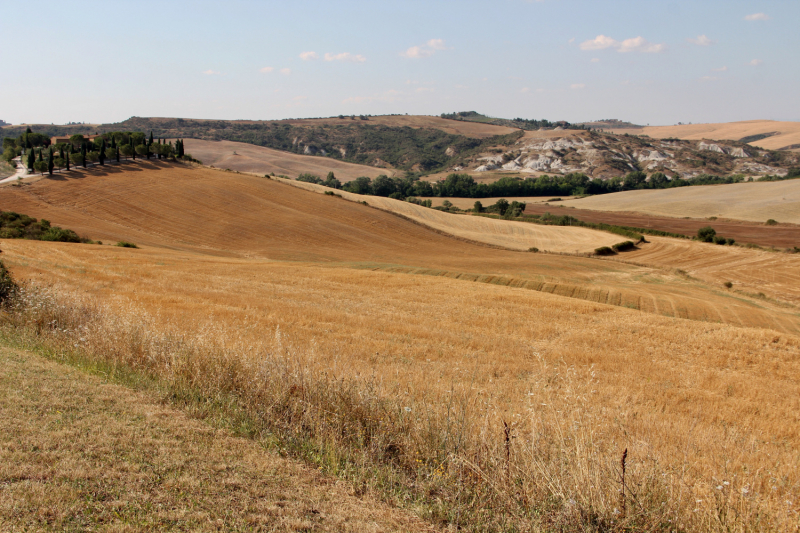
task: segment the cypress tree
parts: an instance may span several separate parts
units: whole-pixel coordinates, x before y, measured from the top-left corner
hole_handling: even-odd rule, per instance
[[[70,153],[68,150],[66,153],[66,160],[65,158],[66,164],[66,170],[69,171],[70,171]]]
[[[87,168],[86,156],[87,150],[87,146],[85,142],[82,145],[81,151],[83,167]]]
[[[33,170],[35,159],[34,151],[32,149],[28,149],[27,166],[30,170]]]
[[[60,149],[60,157],[63,159],[65,157],[65,153],[63,145],[62,145]]]
[[[136,155],[134,143],[132,137],[130,140],[130,146],[132,151],[132,155],[134,162],[136,159]]]
[[[42,149],[41,151],[41,149],[39,150],[38,161],[43,161]]]
[[[30,127],[27,127],[26,132],[26,134],[28,134],[32,133],[32,131]]]
[[[113,135],[111,138],[111,143],[110,147],[113,149],[117,148],[116,147],[115,137]]]
[[[118,145],[116,148],[116,160],[118,164],[120,161],[120,151]]]
[[[105,138],[103,138],[100,149],[99,160],[101,166],[104,166],[105,157],[106,143]]]
[[[149,140],[149,145],[152,145],[154,140],[153,135],[153,133],[151,129]]]
[[[54,166],[54,161],[52,148],[49,152],[48,163],[48,172],[51,176],[53,174]]]

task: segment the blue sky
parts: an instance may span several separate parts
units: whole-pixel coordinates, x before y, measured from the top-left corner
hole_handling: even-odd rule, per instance
[[[645,125],[761,119],[800,120],[800,31],[800,1],[581,1],[575,0],[415,1],[249,1],[203,2],[173,1],[37,2],[35,7],[20,1],[0,1],[0,29],[5,43],[0,52],[0,118],[13,123],[113,122],[133,116],[175,116],[191,118],[271,119],[357,114],[434,114],[471,109],[495,116],[577,121],[616,117]]]

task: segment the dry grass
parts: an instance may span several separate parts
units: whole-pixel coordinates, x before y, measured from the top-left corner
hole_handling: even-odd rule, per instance
[[[230,430],[216,428],[165,405],[153,394],[135,392],[23,351],[0,348],[0,487],[0,520],[3,531],[154,531],[178,530],[185,531],[423,531],[431,529],[420,522],[363,494],[356,498],[344,485],[311,469],[267,451],[254,440],[234,437]],[[106,376],[112,369],[107,366],[94,367]]]
[[[738,122],[683,125],[669,126],[649,126],[638,129],[619,129],[618,133],[628,133],[645,134],[655,138],[668,138],[673,137],[694,140],[708,139],[721,140],[737,140],[749,136],[778,132],[778,134],[761,140],[750,143],[755,146],[775,150],[800,143],[800,122],[777,121],[767,120],[752,120]]]
[[[260,413],[286,446],[321,467],[363,482],[383,493],[408,488],[407,501],[429,517],[475,529],[486,527],[521,529],[603,527],[737,531],[793,529],[797,524],[798,473],[800,338],[773,332],[675,319],[535,292],[448,279],[315,266],[189,256],[164,250],[147,262],[147,250],[100,249],[105,258],[70,264],[71,252],[92,247],[53,245],[49,265],[18,255],[22,247],[44,248],[47,243],[14,243],[16,250],[4,253],[20,277],[59,280],[62,308],[52,303],[27,308],[11,322],[30,331],[37,328],[64,352],[77,343],[93,357],[149,372],[175,385],[187,382],[211,399],[231,392],[252,412]],[[617,462],[628,448],[627,515],[622,517]],[[89,295],[89,302],[77,303],[65,296],[74,291]],[[503,421],[512,429],[506,446]]]
[[[333,171],[336,177],[343,183],[365,175],[372,178],[382,174],[393,175],[394,171],[390,169],[382,169],[340,161],[332,158],[297,154],[243,143],[228,141],[209,141],[193,139],[185,139],[186,151],[204,164],[220,168],[263,175],[273,173],[294,178],[303,173],[316,174],[324,179],[329,171]]]
[[[724,185],[681,187],[672,189],[628,191],[594,196],[558,203],[562,205],[593,210],[635,212],[663,216],[703,218],[713,216],[750,221],[763,222],[771,218],[781,222],[800,224],[800,180],[789,180],[777,182],[759,182]]]

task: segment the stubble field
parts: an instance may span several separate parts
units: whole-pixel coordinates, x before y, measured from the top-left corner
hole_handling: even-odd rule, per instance
[[[97,356],[134,361],[166,379],[178,379],[184,366],[201,391],[238,386],[242,396],[267,413],[275,407],[267,392],[275,388],[279,403],[298,394],[311,406],[315,377],[356,383],[362,398],[381,397],[397,406],[391,427],[381,417],[379,435],[389,435],[377,455],[398,466],[398,477],[438,506],[432,516],[451,524],[470,526],[457,516],[500,518],[521,529],[582,524],[587,511],[602,519],[664,530],[666,523],[703,530],[790,529],[797,526],[799,413],[800,319],[796,306],[723,289],[715,281],[732,272],[760,271],[762,276],[740,281],[758,286],[774,269],[773,293],[797,285],[791,261],[780,268],[745,249],[728,270],[729,257],[712,254],[722,247],[687,248],[674,264],[670,259],[671,239],[658,240],[614,261],[503,250],[454,238],[392,213],[262,178],[152,163],[116,173],[109,171],[0,190],[0,205],[76,229],[94,238],[134,240],[143,249],[2,240],[3,260],[16,277],[57,288],[58,293],[103,308],[81,342]],[[139,348],[142,335],[174,334],[218,347],[182,363]],[[276,356],[294,369],[277,382],[246,378]],[[623,450],[628,449],[628,499],[620,499],[618,463]],[[305,409],[303,427],[328,427],[330,415],[312,415]],[[323,455],[313,460],[328,469],[338,462]],[[527,513],[532,509],[547,509],[545,522]],[[704,256],[716,262],[715,271],[703,271]],[[363,481],[379,495],[381,483]]]

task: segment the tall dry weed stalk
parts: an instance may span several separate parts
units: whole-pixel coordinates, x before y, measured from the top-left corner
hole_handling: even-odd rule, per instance
[[[168,389],[174,401],[182,403],[197,415],[224,417],[234,428],[266,442],[282,453],[298,457],[440,523],[473,531],[674,531],[683,530],[738,531],[781,528],[734,490],[717,490],[704,506],[694,502],[697,493],[682,487],[679,472],[660,464],[641,443],[631,442],[618,470],[619,456],[607,430],[597,424],[590,405],[591,375],[556,371],[540,358],[536,365],[538,395],[531,394],[526,416],[509,422],[503,419],[496,398],[487,397],[469,385],[453,385],[446,395],[422,390],[413,395],[400,395],[392,383],[378,374],[359,375],[342,360],[325,366],[318,363],[313,349],[298,349],[278,330],[264,333],[256,344],[251,334],[226,330],[212,322],[189,333],[132,307],[113,308],[88,299],[29,285],[21,288],[15,301],[2,314],[2,331],[6,339],[41,349],[61,359],[94,363],[113,373],[135,372],[153,378]]]

